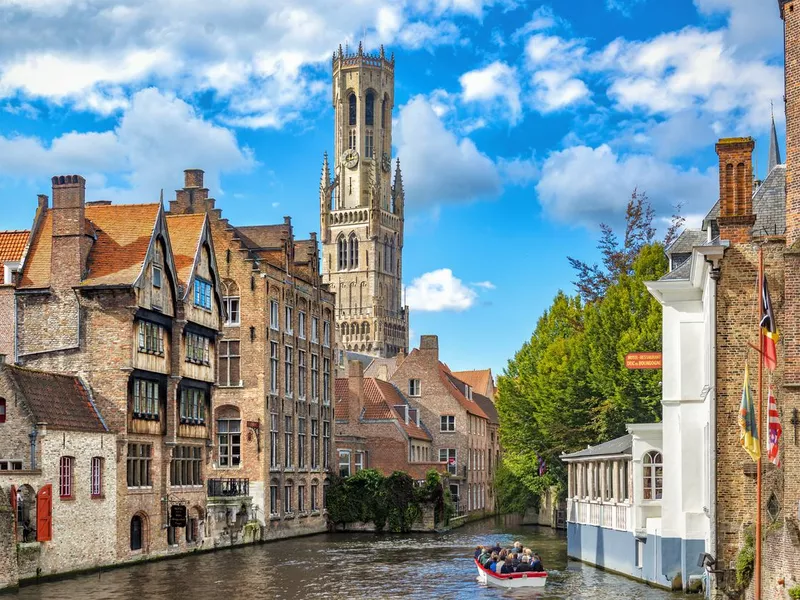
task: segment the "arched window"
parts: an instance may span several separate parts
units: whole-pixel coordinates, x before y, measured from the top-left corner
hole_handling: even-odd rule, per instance
[[[143,520],[140,515],[134,515],[131,520],[130,527],[130,549],[133,551],[141,550],[143,546],[144,533]]]
[[[63,499],[71,499],[73,495],[74,457],[64,456],[60,458],[59,483],[59,496]]]
[[[362,322],[362,334],[365,335],[369,335],[370,333],[370,326],[368,322],[364,322],[363,324]]]
[[[217,458],[219,467],[238,467],[241,463],[241,418],[239,409],[237,407],[228,405],[219,407],[216,412],[217,420]]]
[[[337,242],[338,250],[338,270],[345,270],[347,267],[347,242],[344,236],[340,236]]]
[[[238,284],[232,280],[224,280],[222,284],[223,299],[223,303],[225,310],[225,326],[240,326],[240,294]]]
[[[341,327],[342,331],[342,335],[345,336],[349,335],[349,327],[347,323],[342,323]]]
[[[36,541],[37,537],[38,514],[37,513],[37,495],[33,488],[28,484],[24,484],[15,490],[13,486],[11,491],[16,495],[17,527],[17,542],[31,542]]]
[[[387,107],[387,96],[384,96],[381,107],[381,127],[384,128],[386,127]]]
[[[643,499],[648,500],[658,500],[662,499],[663,480],[663,465],[661,452],[651,451],[644,455],[643,460]]]
[[[355,94],[351,93],[348,99],[349,105],[349,125],[354,126],[357,122],[357,102]]]
[[[349,238],[350,268],[358,268],[359,264],[358,240],[355,233],[351,233]]]
[[[374,108],[375,100],[374,93],[370,91],[366,94],[365,101],[365,124],[368,126],[374,126]]]

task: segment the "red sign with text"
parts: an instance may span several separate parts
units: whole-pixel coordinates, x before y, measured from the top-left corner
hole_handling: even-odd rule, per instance
[[[625,366],[629,369],[662,369],[662,353],[658,352],[641,352],[639,353],[628,353],[625,358]]]

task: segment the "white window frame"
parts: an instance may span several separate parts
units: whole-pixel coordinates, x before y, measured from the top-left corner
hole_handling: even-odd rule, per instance
[[[292,503],[292,484],[284,484],[284,496],[283,500],[284,508],[284,514],[289,515],[294,514]]]
[[[409,396],[414,397],[421,397],[421,383],[420,379],[409,379],[408,390]]]
[[[286,345],[288,346],[284,346],[284,386],[285,396],[289,398],[293,397],[293,347]]]
[[[239,296],[223,296],[223,302],[225,309],[225,326],[240,326],[241,311],[240,313],[241,304]],[[235,314],[235,319],[231,318]],[[235,309],[233,308],[235,303]]]
[[[278,342],[272,341],[270,343],[270,394],[278,394],[278,382],[279,358]]]
[[[279,304],[277,300],[270,300],[270,328],[273,330],[278,331],[280,330],[279,317]]]
[[[303,311],[298,311],[298,337],[301,339],[306,339],[306,313]]]
[[[338,450],[338,472],[340,477],[348,477],[352,474],[351,471],[351,461],[350,463],[351,451],[349,450]],[[342,476],[342,471],[344,466],[346,466],[347,474]]]
[[[440,432],[456,432],[455,419],[455,415],[440,415]]]
[[[354,458],[354,472],[357,473],[365,468],[364,465],[364,452],[356,451]]]
[[[454,475],[457,474],[458,462],[458,452],[456,448],[439,448],[439,462],[445,464],[447,469],[449,473]],[[451,471],[450,460],[451,456],[454,460]],[[443,452],[445,458],[442,460]]]
[[[311,343],[319,343],[319,317],[315,316],[312,316]]]
[[[290,335],[293,334],[293,307],[287,305],[285,308],[285,332]]]
[[[330,347],[330,321],[325,320],[323,323],[323,347]]]

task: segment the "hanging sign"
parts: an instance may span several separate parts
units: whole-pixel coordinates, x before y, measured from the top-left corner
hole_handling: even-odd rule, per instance
[[[658,352],[639,352],[637,353],[628,353],[625,357],[625,366],[629,369],[662,369],[662,353]]]
[[[187,507],[184,505],[172,505],[170,508],[170,527],[186,527],[187,521]]]

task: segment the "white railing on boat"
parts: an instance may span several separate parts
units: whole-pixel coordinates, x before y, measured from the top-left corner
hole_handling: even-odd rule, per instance
[[[631,507],[628,503],[607,502],[572,499],[567,499],[567,521],[573,523],[591,525],[627,532],[630,521],[630,513]]]

